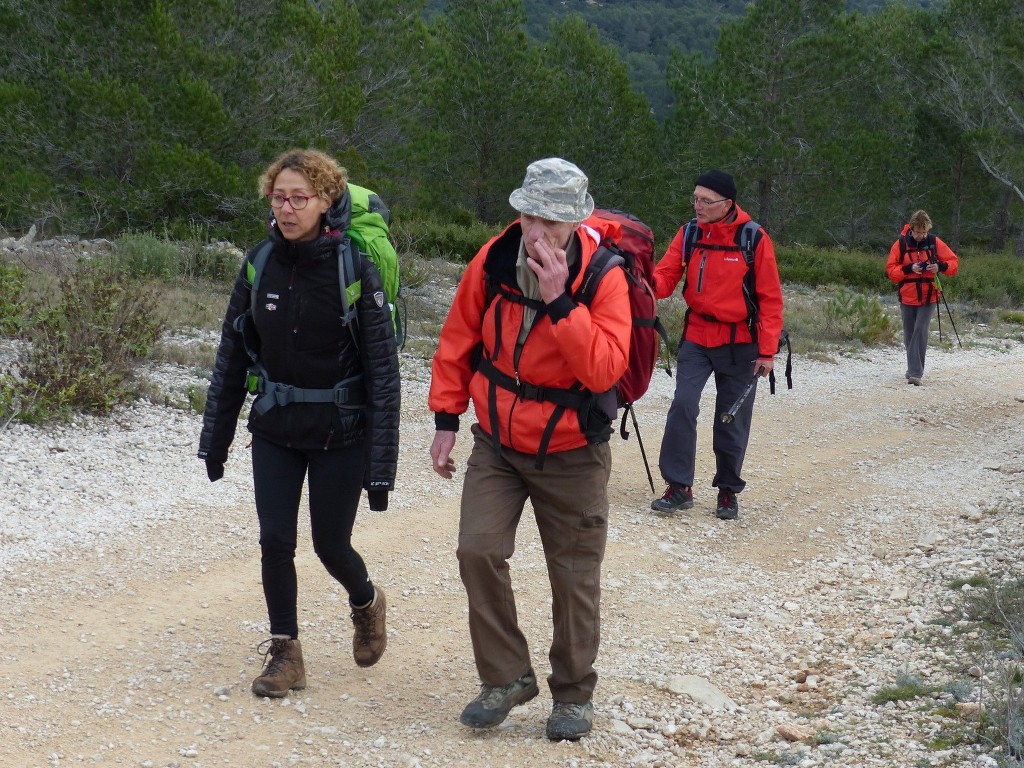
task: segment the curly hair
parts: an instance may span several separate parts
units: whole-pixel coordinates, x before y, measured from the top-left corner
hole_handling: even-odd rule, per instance
[[[315,193],[333,203],[340,199],[346,188],[348,171],[326,153],[313,149],[302,149],[294,148],[286,151],[280,155],[266,168],[259,180],[259,188],[261,196],[270,194],[278,174],[285,169],[293,170],[304,175]]]

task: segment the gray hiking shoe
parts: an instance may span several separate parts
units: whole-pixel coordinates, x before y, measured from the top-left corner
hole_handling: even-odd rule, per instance
[[[487,728],[495,726],[503,722],[513,707],[528,702],[540,694],[532,667],[521,677],[503,686],[492,686],[482,683],[480,694],[466,706],[460,717],[460,723],[473,728]]]
[[[677,511],[689,509],[693,507],[693,503],[692,489],[690,486],[670,483],[662,497],[651,502],[651,509],[660,513],[671,513]]]
[[[737,496],[732,490],[719,490],[718,499],[716,509],[716,518],[724,520],[732,520],[737,518],[739,510]]]
[[[591,732],[593,720],[593,702],[582,704],[555,701],[546,726],[546,735],[548,739],[554,741],[567,740],[574,741]]]

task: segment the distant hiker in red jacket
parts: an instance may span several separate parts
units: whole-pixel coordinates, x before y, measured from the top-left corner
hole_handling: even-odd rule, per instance
[[[941,290],[936,277],[939,272],[953,277],[958,271],[958,257],[941,239],[930,233],[932,222],[926,211],[917,210],[890,249],[886,267],[888,278],[898,285],[907,361],[906,379],[909,384],[919,386],[923,377],[930,324],[933,313],[932,305],[937,305],[941,297]]]
[[[459,721],[475,729],[499,726],[512,708],[536,697],[539,691],[531,660],[531,646],[519,627],[508,563],[527,498],[540,533],[552,594],[553,636],[548,656],[552,669],[547,681],[554,702],[545,733],[550,740],[577,740],[591,731],[600,629],[600,572],[607,539],[611,453],[609,443],[616,403],[613,387],[626,369],[631,329],[630,305],[624,273],[616,268],[604,276],[588,306],[573,298],[602,239],[620,228],[616,222],[605,222],[615,231],[599,232],[597,219],[586,222],[594,207],[586,176],[577,166],[557,157],[532,162],[522,185],[508,198],[521,217],[483,246],[467,267],[458,287],[434,356],[428,404],[435,416],[436,434],[430,451],[434,472],[451,479],[456,465],[451,457],[461,416],[473,402],[476,419],[462,493],[457,555],[469,605],[469,627],[477,670],[482,683],[479,695],[464,708]]]
[[[716,168],[696,178],[692,201],[695,211],[696,239],[689,248],[685,242],[685,227],[681,227],[654,272],[654,289],[658,299],[669,297],[685,275],[683,294],[687,307],[679,349],[675,395],[667,417],[658,466],[668,486],[663,496],[650,504],[656,512],[668,513],[692,508],[699,406],[703,389],[713,373],[716,385],[716,415],[724,413],[736,402],[756,373],[767,377],[772,370],[783,326],[783,298],[772,240],[763,229],[757,228],[750,267],[738,241],[742,228],[752,218],[736,204],[737,190],[732,176]],[[712,435],[717,471],[711,485],[718,488],[716,517],[726,520],[738,518],[737,494],[746,487],[741,472],[749,437],[754,399],[753,391],[728,425],[716,417]]]

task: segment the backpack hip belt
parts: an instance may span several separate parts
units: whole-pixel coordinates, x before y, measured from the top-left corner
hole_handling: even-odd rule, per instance
[[[566,409],[573,409],[582,415],[584,407],[588,409],[594,407],[597,399],[591,391],[584,389],[579,382],[568,388],[546,387],[539,387],[506,374],[495,367],[492,361],[483,355],[475,368],[491,383],[488,389],[488,410],[491,415],[492,442],[497,453],[501,454],[501,446],[497,415],[496,391],[499,386],[516,395],[518,399],[552,403],[556,406],[542,434],[534,466],[539,470],[543,469],[550,441],[559,420]],[[607,433],[593,434],[584,431],[588,444],[598,443],[607,438]]]
[[[281,406],[297,403],[333,403],[339,407],[352,407],[364,405],[366,401],[366,392],[362,385],[363,379],[362,375],[348,377],[329,389],[301,388],[269,380],[261,372],[257,376],[256,387],[254,393],[260,396],[255,403],[254,408],[259,415],[263,415],[276,406]]]

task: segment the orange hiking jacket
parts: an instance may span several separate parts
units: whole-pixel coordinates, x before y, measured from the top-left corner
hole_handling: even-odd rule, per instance
[[[705,347],[717,347],[729,344],[735,323],[735,343],[748,343],[752,341],[746,321],[748,313],[743,290],[748,267],[740,250],[715,250],[702,248],[698,245],[691,256],[689,266],[692,271],[685,282],[683,296],[690,311],[685,326],[685,339]],[[783,299],[773,243],[764,229],[756,249],[753,268],[758,305],[757,338],[760,358],[771,358],[776,354],[783,325]],[[670,297],[687,270],[683,258],[685,224],[680,228],[655,270],[653,288],[658,299]],[[752,218],[736,204],[734,220],[701,225],[698,241],[716,245],[735,246],[738,230]]]
[[[479,425],[493,437],[488,397],[489,380],[474,368],[474,358],[481,342],[485,356],[491,358],[497,345],[498,353],[492,364],[501,372],[537,387],[568,388],[578,381],[590,392],[601,393],[611,389],[626,370],[632,322],[626,283],[622,269],[613,269],[602,278],[590,307],[578,304],[569,297],[579,288],[583,275],[603,236],[617,234],[618,224],[610,222],[599,232],[600,221],[590,221],[576,231],[582,245],[580,260],[570,270],[571,288],[564,299],[573,305],[566,315],[553,322],[547,314],[539,314],[521,347],[516,347],[524,313],[524,305],[497,297],[487,305],[486,275],[497,278],[506,289],[521,295],[515,275],[521,232],[518,220],[482,247],[464,272],[442,331],[433,361],[428,403],[439,429],[458,429],[458,416],[466,412],[471,399]],[[502,445],[523,453],[537,454],[556,404],[520,398],[506,388],[496,387],[499,434]],[[567,408],[555,425],[546,453],[569,450],[587,445],[576,410]],[[502,338],[495,339],[498,327]]]
[[[929,272],[915,274],[912,270],[912,264],[919,262],[927,262],[932,252],[930,243],[918,244],[910,233],[912,228],[906,223],[901,233],[901,238],[894,243],[890,250],[886,266],[887,274],[890,280],[899,286],[900,303],[911,306],[921,306],[939,301],[941,294],[934,275]],[[939,238],[934,236],[934,255],[938,261],[940,274],[954,276],[958,271],[958,256]],[[901,240],[905,240],[907,245],[906,252],[902,253]]]

